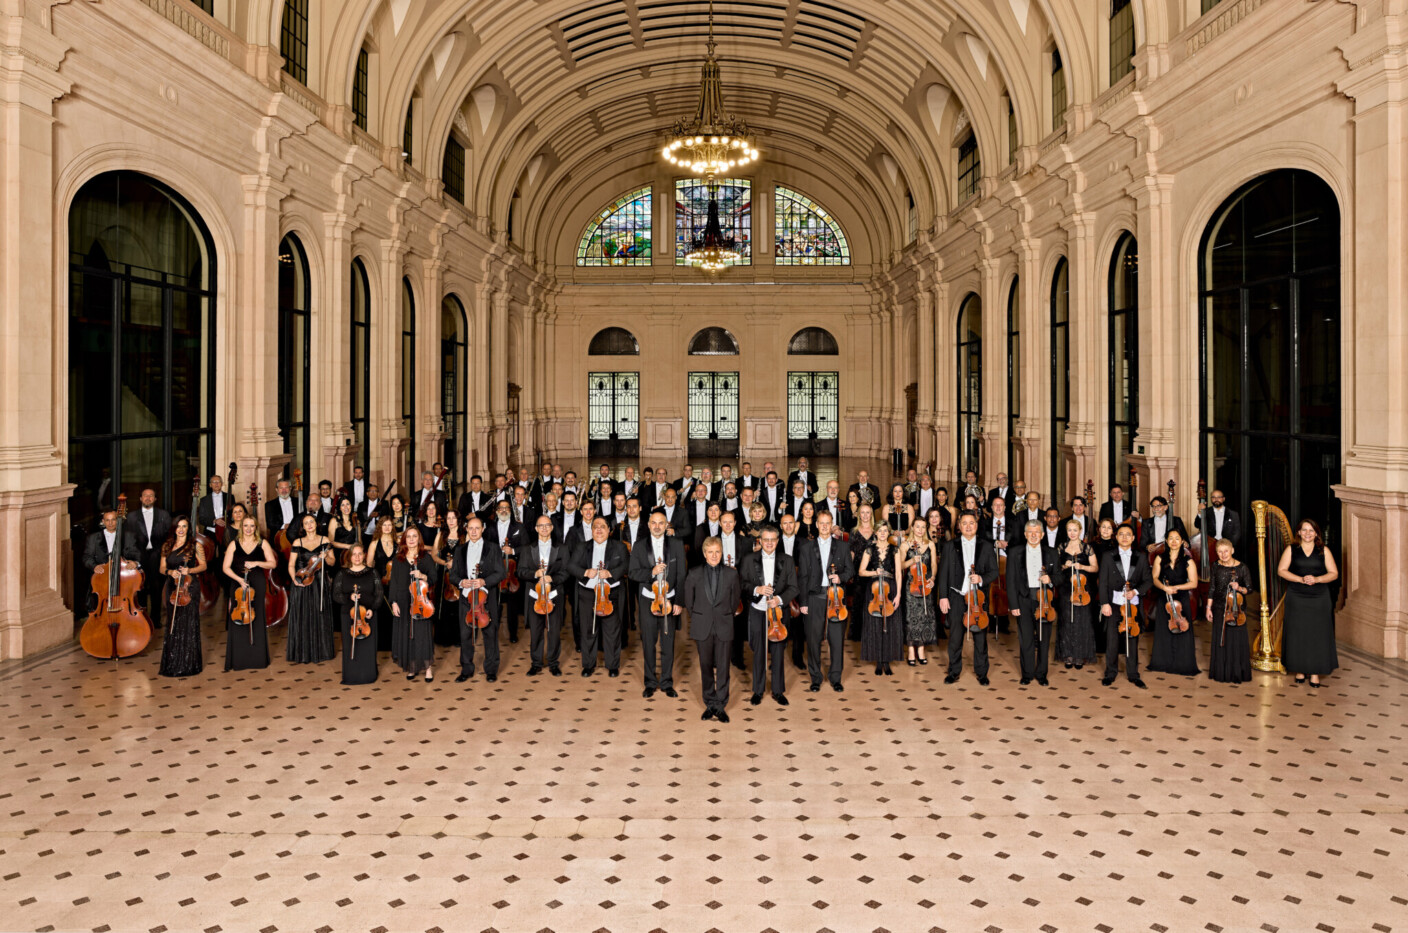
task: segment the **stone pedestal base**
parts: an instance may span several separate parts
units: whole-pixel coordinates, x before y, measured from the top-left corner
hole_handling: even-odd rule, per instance
[[[1408,575],[1403,572],[1408,563],[1408,495],[1337,485],[1333,489],[1343,504],[1343,543],[1338,557],[1342,577],[1341,592],[1344,607],[1336,617],[1336,637],[1374,654],[1388,658],[1408,658]]]
[[[65,599],[65,581],[73,580],[72,551],[70,547],[67,502],[75,487],[71,483],[42,489],[0,493],[0,547],[6,555],[7,569],[0,587],[0,660],[29,656],[74,638],[74,615]],[[69,594],[69,599],[77,599],[79,594]]]

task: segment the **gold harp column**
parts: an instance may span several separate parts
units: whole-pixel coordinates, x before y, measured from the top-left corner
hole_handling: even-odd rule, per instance
[[[1252,666],[1259,671],[1285,673],[1285,669],[1280,659],[1281,631],[1271,632],[1272,616],[1270,608],[1270,596],[1267,586],[1267,563],[1266,554],[1268,530],[1268,503],[1263,500],[1254,500],[1251,505],[1253,511],[1256,534],[1259,576],[1261,629],[1257,642],[1259,649],[1252,658]]]

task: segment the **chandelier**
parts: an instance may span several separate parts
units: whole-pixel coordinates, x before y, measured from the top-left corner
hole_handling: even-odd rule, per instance
[[[661,153],[667,162],[705,178],[709,191],[708,218],[702,237],[698,238],[687,258],[691,265],[709,272],[716,272],[738,261],[741,257],[734,248],[734,240],[723,235],[719,221],[715,176],[755,162],[759,157],[746,122],[724,111],[720,71],[715,55],[716,44],[713,33],[713,1],[709,1],[709,27],[706,59],[702,67],[699,103],[693,119],[677,121],[670,129],[670,139]]]

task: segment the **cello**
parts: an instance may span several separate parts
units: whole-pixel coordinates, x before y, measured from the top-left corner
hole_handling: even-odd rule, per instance
[[[265,570],[266,582],[265,605],[265,619],[266,627],[273,627],[283,622],[288,614],[289,602],[287,590],[278,581],[277,567],[274,571]],[[259,503],[259,494],[257,484],[251,483],[248,491],[247,502],[248,513],[251,517],[256,516]]]
[[[985,609],[986,598],[980,586],[972,585],[971,580],[965,598],[964,624],[969,632],[977,632],[986,630],[990,623],[990,615]],[[968,572],[970,578],[974,573],[974,568],[970,565]]]
[[[191,537],[196,547],[200,549],[208,566],[214,567],[216,555],[216,543],[209,537],[200,532],[198,522],[198,512],[200,477],[194,476],[193,481],[190,521]],[[199,583],[200,597],[199,612],[203,614],[214,607],[220,593],[220,584],[213,573],[208,573],[201,576]]]
[[[95,658],[115,660],[136,655],[146,648],[152,638],[152,627],[146,615],[136,604],[137,595],[141,592],[144,576],[137,563],[121,559],[122,541],[126,515],[126,496],[118,495],[118,522],[111,553],[107,564],[95,568],[91,580],[92,590],[97,597],[97,605],[83,625],[79,637],[80,645],[86,653]]]

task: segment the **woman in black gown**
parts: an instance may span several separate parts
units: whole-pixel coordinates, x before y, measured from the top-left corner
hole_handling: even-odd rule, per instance
[[[407,511],[403,498],[398,494],[391,497],[389,501],[394,532],[399,536],[412,524],[413,516]]]
[[[1095,597],[1099,563],[1092,548],[1080,539],[1078,522],[1070,522],[1061,533],[1067,537],[1057,550],[1057,575],[1053,578],[1058,624],[1056,643],[1056,656],[1063,661],[1066,668],[1080,669],[1086,663],[1094,660],[1096,653],[1094,630]],[[1077,605],[1074,598],[1077,575],[1084,576],[1084,589],[1087,599],[1085,605]]]
[[[160,572],[168,578],[163,591],[163,611],[168,616],[159,672],[161,676],[182,677],[198,674],[204,669],[199,612],[200,596],[199,574],[205,572],[207,567],[202,549],[196,545],[190,533],[191,527],[189,517],[182,515],[175,519],[171,536],[163,546],[160,561]],[[173,605],[173,596],[184,575],[188,602],[181,606]]]
[[[441,579],[451,566],[457,550],[465,537],[458,513],[453,509],[448,509],[444,517],[443,525],[429,550],[440,570]],[[443,586],[437,590],[435,602],[437,610],[434,623],[436,645],[458,646],[460,642],[459,633],[459,607],[452,601],[447,603],[443,597]],[[427,535],[422,540],[431,541]],[[421,529],[424,536],[427,529]]]
[[[270,664],[265,609],[267,575],[277,566],[273,549],[259,533],[257,520],[246,516],[241,523],[238,536],[227,545],[223,565],[224,574],[232,582],[232,590],[239,588],[246,579],[254,592],[255,621],[246,625],[238,624],[227,616],[227,630],[226,671],[268,668]],[[228,608],[234,609],[233,595]]]
[[[873,506],[862,503],[855,514],[856,522],[849,534],[848,543],[851,553],[853,567],[859,567],[862,558],[874,541],[875,531],[875,520]],[[866,606],[869,598],[869,584],[857,576],[848,586],[850,601],[849,616],[851,620],[850,639],[854,641],[861,641]]]
[[[1325,546],[1317,524],[1309,519],[1302,519],[1296,530],[1298,541],[1283,552],[1278,567],[1278,575],[1289,581],[1284,614],[1282,660],[1286,670],[1296,674],[1296,683],[1303,683],[1307,674],[1312,688],[1321,686],[1319,678],[1334,671],[1338,665],[1334,628],[1334,609],[1328,585],[1338,578],[1337,564]]]
[[[817,536],[815,521],[816,507],[812,501],[806,500],[802,505],[796,528],[796,536],[798,540],[815,540]]]
[[[382,585],[382,598],[375,608],[377,612],[377,651],[391,651],[391,613],[389,600],[386,595],[390,579],[390,566],[396,555],[399,547],[399,540],[394,528],[394,519],[386,516],[377,520],[374,535],[368,547],[368,563],[373,569]]]
[[[423,672],[427,682],[433,681],[433,665],[435,649],[432,619],[414,617],[411,611],[412,599],[410,588],[413,580],[426,580],[433,595],[438,579],[438,567],[430,553],[422,545],[418,529],[412,527],[405,532],[396,558],[392,561],[388,597],[392,610],[393,621],[392,652],[393,660],[403,668],[409,681]]]
[[[899,608],[902,592],[902,580],[897,567],[898,549],[890,543],[892,529],[883,522],[877,526],[873,544],[862,555],[857,576],[865,580],[863,611],[864,618],[861,645],[862,661],[876,663],[875,674],[880,675],[892,675],[890,663],[900,661],[904,636],[904,620]],[[892,612],[888,617],[870,612],[871,588],[882,573],[890,588]]]
[[[897,539],[905,533],[914,519],[913,507],[904,501],[904,488],[903,484],[896,483],[892,485],[889,498],[878,517],[878,521],[887,525]]]
[[[1212,569],[1206,612],[1206,616],[1210,623],[1210,679],[1221,682],[1238,683],[1251,681],[1250,649],[1248,631],[1245,625],[1227,624],[1231,621],[1225,618],[1226,598],[1230,588],[1244,595],[1249,592],[1252,580],[1248,566],[1234,558],[1234,546],[1229,539],[1219,539],[1215,545],[1217,560]]]
[[[1170,528],[1165,537],[1166,550],[1152,557],[1151,573],[1157,593],[1151,593],[1148,602],[1149,623],[1152,627],[1152,646],[1148,671],[1194,676],[1199,672],[1196,643],[1192,623],[1194,619],[1192,600],[1199,581],[1191,553],[1177,530]],[[1182,623],[1175,632],[1169,627],[1173,612],[1170,602],[1175,600],[1181,611]]]
[[[1099,523],[1095,539],[1091,544],[1095,562],[1098,566],[1102,566],[1105,555],[1118,549],[1118,544],[1115,538],[1115,527],[1112,520],[1106,519]],[[1102,655],[1106,653],[1106,626],[1098,621],[1094,626],[1094,640],[1096,652]],[[1092,576],[1091,583],[1094,584],[1095,580]]]
[[[335,656],[333,637],[333,605],[327,564],[333,560],[331,542],[319,533],[316,516],[305,513],[302,518],[303,536],[291,544],[288,571],[293,581],[290,594],[288,635],[286,645],[286,659],[292,663],[318,663],[330,660]]]
[[[350,551],[353,546],[361,543],[361,535],[356,516],[353,510],[351,497],[344,496],[339,500],[338,511],[330,525],[329,532],[336,555],[335,567],[340,568],[346,566]]]
[[[934,548],[934,566],[933,571],[936,581],[940,572],[944,546],[950,535],[950,516],[947,508],[934,504],[925,517],[929,526],[928,537]],[[929,597],[935,621],[936,644],[943,645],[947,640],[946,617],[939,611],[938,602],[941,596],[937,584]]]
[[[334,600],[338,607],[338,615],[342,636],[342,685],[368,684],[377,681],[377,614],[375,610],[382,602],[383,590],[379,576],[366,562],[366,553],[362,545],[358,544],[348,550],[348,566],[339,574],[334,586]],[[369,636],[354,640],[351,634],[351,614],[354,604],[371,611],[369,621],[371,632]]]

